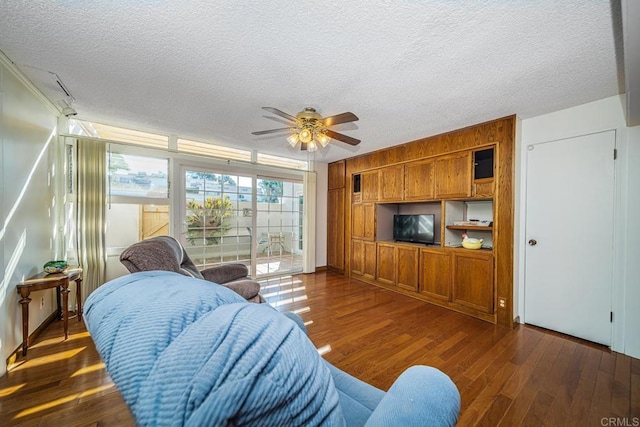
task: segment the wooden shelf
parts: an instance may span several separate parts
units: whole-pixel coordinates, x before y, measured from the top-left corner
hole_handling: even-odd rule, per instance
[[[486,231],[492,231],[494,227],[490,226],[457,226],[449,225],[445,228],[452,230],[474,230],[481,231],[479,230]]]

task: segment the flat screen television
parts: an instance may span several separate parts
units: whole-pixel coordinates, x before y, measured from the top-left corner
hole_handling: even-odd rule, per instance
[[[415,215],[394,215],[393,237],[395,241],[411,242],[415,243],[430,244],[434,243],[434,214],[417,214]]]

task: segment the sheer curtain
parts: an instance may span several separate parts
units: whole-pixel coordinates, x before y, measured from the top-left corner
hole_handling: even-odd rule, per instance
[[[88,296],[91,292],[104,283],[106,266],[105,226],[106,222],[106,144],[102,141],[78,139],[77,144],[77,222],[77,242],[78,260],[83,269],[83,284],[84,288],[83,297]]]

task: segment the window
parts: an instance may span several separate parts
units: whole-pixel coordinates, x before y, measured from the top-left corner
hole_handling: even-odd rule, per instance
[[[257,163],[267,165],[287,168],[292,169],[304,170],[308,170],[308,162],[280,157],[266,154],[258,153],[257,156]]]
[[[168,149],[168,136],[146,132],[139,131],[108,125],[74,119],[69,119],[67,123],[67,130],[69,134],[103,139],[156,148]]]
[[[250,150],[243,150],[212,144],[182,139],[178,139],[178,151],[216,157],[229,160],[238,160],[250,162],[252,158],[252,154]]]
[[[108,191],[110,196],[138,197],[154,199],[167,199],[169,195],[168,168],[168,159],[126,154],[110,151],[107,156],[108,168]]]

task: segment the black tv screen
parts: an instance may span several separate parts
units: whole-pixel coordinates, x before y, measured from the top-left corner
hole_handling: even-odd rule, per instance
[[[394,219],[393,236],[395,241],[411,242],[415,243],[432,244],[434,243],[434,214],[419,214],[417,215],[394,215]]]

